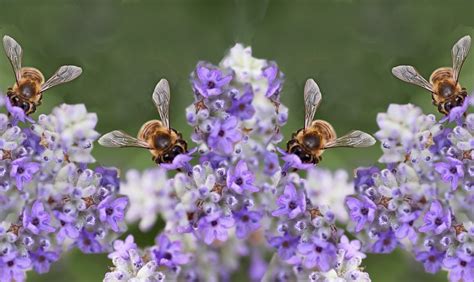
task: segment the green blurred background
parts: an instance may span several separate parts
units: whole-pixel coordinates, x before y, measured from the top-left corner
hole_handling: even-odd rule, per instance
[[[48,78],[60,64],[76,64],[83,67],[84,73],[78,80],[47,92],[39,113],[46,113],[60,103],[85,103],[89,111],[96,112],[99,117],[98,131],[102,133],[119,128],[135,134],[143,122],[158,116],[150,100],[155,83],[164,76],[170,81],[172,93],[171,118],[173,124],[189,139],[191,128],[186,124],[184,110],[194,99],[187,78],[198,60],[206,60],[217,64],[228,49],[238,41],[252,46],[255,57],[276,60],[287,77],[281,101],[290,108],[290,120],[283,130],[286,136],[303,125],[302,90],[305,79],[314,77],[322,89],[324,100],[316,117],[330,120],[340,134],[354,128],[374,133],[377,129],[375,119],[378,112],[385,111],[389,103],[413,103],[422,107],[426,112],[434,112],[429,93],[394,79],[389,70],[396,64],[414,64],[426,78],[437,67],[450,65],[450,50],[454,42],[466,33],[474,36],[474,2],[470,0],[460,1],[416,1],[411,0],[357,1],[346,0],[316,1],[183,1],[142,1],[138,0],[102,1],[20,1],[0,0],[0,33],[12,36],[24,47],[24,65],[39,67]],[[70,255],[53,265],[51,273],[41,276],[30,273],[28,281],[100,281],[110,264],[104,255],[83,255],[73,251]],[[445,274],[435,276],[423,274],[421,266],[404,253],[397,252],[391,255],[371,255],[365,262],[366,268],[374,281],[446,281]],[[123,171],[129,168],[143,169],[152,166],[148,152],[134,149],[116,151],[95,146],[94,153],[100,164],[119,167]],[[342,149],[328,152],[321,166],[333,169],[341,167],[350,170],[358,166],[375,163],[380,153],[378,146],[370,149],[352,150]],[[7,58],[0,58],[0,87],[5,90],[14,80]],[[474,82],[474,55],[464,65],[460,81],[471,90]],[[151,244],[157,229],[143,235],[134,227],[130,227],[141,245]]]

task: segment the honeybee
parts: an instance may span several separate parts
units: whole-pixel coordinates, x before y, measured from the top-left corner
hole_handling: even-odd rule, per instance
[[[403,65],[395,67],[392,70],[393,75],[403,81],[420,86],[432,93],[432,102],[437,107],[439,112],[447,116],[452,108],[462,105],[467,95],[467,91],[458,83],[460,71],[469,51],[471,44],[471,36],[465,36],[456,42],[452,49],[452,67],[442,67],[435,70],[430,77],[429,82],[421,76],[413,66]]]
[[[41,104],[43,92],[57,85],[71,81],[78,77],[82,73],[82,69],[80,67],[68,65],[62,66],[54,73],[52,77],[45,82],[45,79],[43,75],[38,69],[30,67],[22,67],[22,58],[23,52],[21,46],[12,38],[4,35],[3,40],[4,49],[14,71],[16,82],[12,87],[8,88],[7,95],[12,105],[22,108],[24,112],[28,115],[35,112],[37,107]]]
[[[158,164],[163,163],[171,163],[177,155],[182,154],[187,152],[187,143],[183,139],[181,133],[170,127],[169,118],[170,88],[167,79],[161,79],[155,88],[152,97],[154,103],[162,120],[152,120],[145,123],[139,131],[137,139],[120,130],[116,130],[103,135],[98,141],[101,146],[117,148],[123,147],[135,147],[147,149],[151,152],[153,161]]]
[[[325,149],[340,147],[368,147],[374,145],[376,141],[372,136],[364,132],[356,130],[352,131],[341,137],[337,138],[336,133],[331,124],[323,120],[313,120],[316,111],[322,99],[322,96],[319,87],[313,79],[307,79],[304,90],[305,116],[305,123],[304,128],[300,129],[292,134],[292,139],[287,142],[287,152],[297,155],[303,163],[311,163],[316,164],[323,160],[321,156]]]

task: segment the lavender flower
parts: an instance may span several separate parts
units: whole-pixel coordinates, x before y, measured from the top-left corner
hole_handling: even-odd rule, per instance
[[[372,252],[377,253],[391,253],[397,246],[397,241],[395,237],[395,235],[392,231],[388,231],[377,235],[377,240],[372,247]]]
[[[159,216],[165,221],[164,233],[158,236],[154,246],[139,249],[129,236],[125,241],[117,241],[114,252],[109,255],[115,268],[104,277],[106,281],[128,280],[207,281],[228,281],[234,271],[242,271],[239,264],[242,257],[251,256],[249,276],[257,280],[266,277],[308,279],[317,266],[321,275],[332,275],[354,281],[370,281],[367,274],[358,270],[363,253],[361,241],[355,240],[349,241],[336,225],[336,218],[348,218],[341,208],[335,214],[328,206],[339,200],[329,200],[329,193],[315,195],[321,184],[314,180],[301,178],[291,170],[314,167],[309,164],[303,164],[297,156],[284,153],[282,159],[285,163],[281,166],[276,151],[283,138],[279,129],[288,119],[288,110],[279,101],[283,84],[283,76],[276,63],[251,57],[251,49],[237,44],[218,65],[200,61],[191,75],[191,84],[195,100],[186,110],[186,119],[193,128],[192,140],[196,145],[199,163],[191,166],[188,159],[172,164],[168,169],[181,169],[175,176],[168,178],[162,169],[148,170],[142,173],[129,171],[122,187],[131,200],[127,220],[131,222],[140,221],[140,229],[150,229]],[[335,176],[327,172],[327,180],[321,185],[347,188],[348,175],[339,171]],[[268,265],[263,259],[273,252],[277,253]],[[110,204],[109,200],[98,209],[103,212]],[[338,196],[341,207],[342,198],[349,192],[345,191]],[[278,262],[278,268],[273,267],[274,261]],[[99,216],[98,222],[105,223]]]
[[[268,81],[268,85],[269,85],[266,93],[265,94],[266,97],[278,96],[282,89],[283,84],[282,82],[282,78],[280,78],[284,75],[279,71],[278,67],[275,63],[271,62],[270,62],[268,66],[263,70],[263,75]]]
[[[254,97],[253,91],[251,87],[249,86],[244,89],[244,93],[239,97],[241,98],[236,98],[232,99],[232,106],[229,108],[228,112],[234,116],[238,117],[242,120],[247,120],[251,118],[252,118],[255,113],[255,109],[251,103]]]
[[[253,192],[257,192],[259,189],[253,185],[255,178],[254,174],[249,170],[247,164],[242,160],[237,163],[235,168],[233,172],[229,172],[227,176],[227,186],[235,192],[241,195],[244,191]]]
[[[443,262],[444,266],[448,269],[449,273],[449,279],[452,281],[470,281],[474,280],[474,259],[470,256],[463,255],[462,253],[458,253],[457,255],[451,256],[446,257]]]
[[[296,255],[296,251],[298,246],[299,237],[293,237],[289,234],[284,236],[279,236],[273,237],[269,239],[269,242],[272,247],[277,248],[279,257],[283,259],[284,260],[289,260],[293,259]]]
[[[424,219],[424,225],[419,228],[420,232],[432,232],[437,235],[450,228],[451,226],[451,213],[449,210],[445,210],[442,205],[439,201],[434,201],[431,205],[429,211],[425,214]]]
[[[87,168],[87,164],[95,161],[91,155],[92,145],[98,134],[94,129],[97,122],[97,116],[87,112],[83,105],[62,105],[53,109],[52,113],[48,115],[42,114],[34,121],[10,105],[2,94],[0,100],[5,100],[5,104],[10,115],[0,114],[0,145],[2,161],[0,165],[0,243],[2,250],[0,257],[0,281],[24,281],[26,277],[25,272],[32,269],[39,273],[47,272],[53,263],[57,261],[65,251],[76,247],[86,253],[95,253],[109,250],[112,240],[120,234],[115,227],[123,224],[121,217],[115,217],[114,228],[106,220],[100,221],[99,203],[108,198],[112,204],[118,199],[118,182],[116,170],[98,167],[95,171]],[[121,204],[122,213],[127,208]]]
[[[129,250],[134,249],[136,250],[138,248],[134,241],[134,237],[132,235],[128,235],[125,240],[115,240],[113,244],[113,247],[114,251],[110,253],[109,253],[108,257],[112,259],[116,257],[120,257],[124,259],[129,259],[130,257]]]
[[[38,273],[47,273],[49,270],[52,263],[57,261],[59,258],[59,253],[55,251],[44,251],[40,249],[33,253],[31,253],[31,260],[33,265],[33,269]]]
[[[24,281],[26,277],[25,272],[30,268],[31,264],[31,260],[27,257],[19,255],[16,255],[7,260],[0,261],[0,280],[5,281]]]
[[[107,197],[99,203],[98,207],[99,213],[99,217],[102,222],[108,223],[113,231],[118,232],[120,231],[118,224],[124,220],[124,216],[125,210],[128,204],[128,199],[124,197],[115,199],[112,197]]]
[[[317,237],[313,237],[310,243],[300,243],[298,246],[298,251],[304,255],[303,264],[308,268],[312,268],[316,267],[324,272],[329,270],[332,265],[336,255],[336,249],[334,245]]]
[[[156,241],[156,246],[152,247],[151,250],[153,258],[159,266],[165,266],[171,268],[178,265],[182,265],[188,263],[189,259],[189,255],[183,253],[182,249],[182,245],[180,241],[170,241],[168,237],[162,234],[157,237],[155,241]]]
[[[306,208],[306,198],[304,193],[297,194],[296,189],[292,183],[289,183],[285,188],[283,195],[280,196],[277,201],[279,208],[272,213],[273,216],[277,216],[288,215],[288,217],[292,219],[304,212]]]
[[[232,75],[224,75],[220,70],[213,67],[209,66],[204,63],[200,63],[196,68],[196,72],[197,80],[193,80],[193,86],[196,91],[201,95],[206,98],[222,94],[223,90],[223,87],[227,86],[232,79]]]
[[[214,213],[202,218],[199,222],[198,228],[200,229],[202,239],[203,239],[206,244],[212,244],[215,240],[222,241],[226,241],[228,237],[228,229],[234,226],[235,220],[231,217],[222,216],[220,213]]]
[[[249,211],[244,209],[238,212],[234,213],[234,218],[236,222],[236,235],[238,239],[243,239],[249,236],[253,232],[260,228],[260,221],[263,216],[261,212],[255,211]]]
[[[375,216],[376,205],[367,197],[364,196],[360,199],[351,197],[347,197],[346,202],[347,207],[350,211],[350,218],[356,222],[355,232],[359,232],[363,228],[366,223],[370,223],[374,220]]]
[[[234,117],[232,116],[222,121],[216,120],[212,127],[209,137],[208,142],[210,148],[215,150],[220,153],[226,154],[228,155],[232,153],[234,148],[234,144],[238,142],[242,137],[242,135],[237,127],[239,121]]]
[[[37,235],[42,232],[49,233],[55,231],[55,228],[50,225],[50,219],[51,221],[50,215],[46,212],[42,203],[38,201],[35,201],[32,206],[31,211],[25,210],[22,216],[23,220],[23,226],[29,231],[34,234]]]
[[[436,273],[440,270],[445,254],[446,253],[438,251],[435,249],[433,249],[429,251],[421,251],[416,254],[416,260],[422,262],[424,266],[425,271],[429,273]]]
[[[11,162],[11,166],[10,177],[14,178],[18,189],[22,190],[25,184],[28,184],[32,180],[35,173],[39,171],[40,167],[39,163],[33,162],[28,162],[27,156],[22,158],[18,158]]]
[[[357,225],[354,229],[362,243],[362,250],[377,253],[388,253],[400,247],[413,253],[417,261],[423,263],[425,270],[430,273],[435,273],[443,269],[449,272],[448,277],[450,281],[470,281],[474,279],[472,259],[474,237],[472,204],[473,200],[472,146],[474,138],[474,114],[467,113],[472,105],[470,97],[462,106],[454,108],[450,115],[438,122],[433,115],[424,115],[420,109],[412,105],[391,105],[386,113],[379,114],[378,121],[380,129],[376,135],[382,143],[383,156],[378,161],[388,164],[386,169],[374,169],[369,173],[366,168],[356,172],[356,195],[347,197],[346,202],[350,213],[356,218],[363,198],[365,202],[370,201],[373,215],[369,221]],[[446,123],[454,123],[451,127],[446,127]]]
[[[454,191],[458,186],[458,181],[464,177],[464,167],[463,162],[455,158],[447,157],[446,160],[448,162],[442,162],[435,164],[435,169],[441,176],[443,181],[451,184],[451,187]]]

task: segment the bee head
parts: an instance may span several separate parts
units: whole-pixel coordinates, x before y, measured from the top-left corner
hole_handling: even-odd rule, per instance
[[[312,163],[312,155],[307,152],[299,145],[296,145],[292,147],[291,148],[289,152],[290,153],[295,155],[304,163]]]
[[[15,95],[14,95],[10,97],[10,101],[12,105],[20,108],[26,113],[24,114],[29,114],[35,111],[35,107],[34,104],[30,103],[31,102],[26,101]]]
[[[438,110],[442,113],[448,115],[450,112],[454,107],[462,106],[464,102],[464,96],[460,95],[458,95],[452,99],[438,105]]]

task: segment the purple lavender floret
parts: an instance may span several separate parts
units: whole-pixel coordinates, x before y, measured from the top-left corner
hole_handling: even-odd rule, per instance
[[[429,273],[436,273],[441,269],[444,257],[445,257],[445,253],[439,251],[435,249],[433,249],[429,251],[420,251],[416,253],[416,260],[423,263],[425,271]]]
[[[151,248],[151,252],[155,261],[156,261],[158,265],[163,266],[170,268],[188,263],[190,258],[189,255],[184,253],[182,243],[179,241],[171,241],[166,235],[162,234],[155,239],[156,245]]]
[[[198,228],[200,233],[201,237],[206,244],[212,244],[215,240],[222,241],[226,241],[228,237],[228,230],[233,227],[235,222],[233,218],[229,216],[224,216],[217,212],[206,216],[202,218],[199,222]]]
[[[245,161],[241,160],[236,165],[235,169],[228,172],[227,177],[227,186],[235,192],[241,194],[246,191],[251,193],[259,191],[258,187],[254,186],[255,177],[253,173],[249,170],[247,165]]]
[[[429,210],[424,216],[424,225],[419,228],[419,231],[426,233],[430,232],[434,234],[438,235],[447,230],[451,227],[451,212],[448,208],[444,208],[440,201],[437,200],[432,202]]]
[[[214,124],[212,125],[212,129],[209,136],[208,141],[209,146],[213,149],[228,155],[232,153],[234,148],[234,144],[242,139],[242,135],[238,127],[238,122],[237,118],[231,116],[224,120],[215,120]]]
[[[237,238],[242,239],[246,238],[255,231],[261,227],[260,222],[263,216],[262,212],[255,211],[251,211],[244,209],[234,213],[234,217],[236,224],[235,223],[236,230],[236,234]]]
[[[296,251],[298,246],[299,239],[298,237],[294,237],[289,234],[285,234],[287,235],[280,236],[276,236],[269,239],[269,243],[272,247],[277,248],[278,252],[278,255],[284,260],[288,260],[292,259],[296,255]]]
[[[94,169],[95,172],[100,174],[101,176],[100,185],[104,187],[106,187],[110,186],[116,188],[114,189],[118,189],[120,185],[120,181],[118,176],[119,172],[116,168],[111,168],[100,166]]]
[[[463,105],[452,108],[447,116],[440,120],[441,123],[448,121],[450,123],[455,122],[458,124],[456,125],[461,125],[463,122],[464,115],[466,112],[472,100],[472,96],[467,96],[463,102]]]
[[[418,234],[416,229],[414,226],[414,222],[420,217],[421,211],[413,211],[415,212],[411,212],[404,214],[402,214],[398,219],[400,223],[396,229],[395,230],[395,236],[399,239],[408,238],[411,242],[415,243],[416,242],[418,238]]]
[[[160,164],[161,167],[167,170],[183,170],[187,172],[191,171],[192,167],[191,168],[190,161],[192,160],[192,156],[196,151],[196,149],[192,149],[186,153],[177,155],[173,160],[172,163],[164,163]]]
[[[366,257],[366,256],[367,255],[360,251],[362,246],[361,242],[358,240],[349,240],[349,239],[346,235],[342,235],[344,236],[341,236],[340,241],[337,247],[341,249],[345,250],[345,258],[350,259],[354,257],[362,259]]]
[[[446,257],[443,262],[443,266],[449,271],[449,279],[452,281],[474,281],[474,259],[472,255],[466,255],[461,252],[459,252],[454,255]]]
[[[287,153],[287,152],[279,148],[276,149],[283,155],[281,158],[285,163],[282,169],[283,174],[286,174],[290,169],[297,170],[306,170],[312,168],[314,165],[310,163],[303,163],[300,158],[294,154]]]
[[[60,256],[59,252],[53,251],[46,251],[39,249],[35,252],[31,253],[31,259],[34,270],[38,273],[45,273],[49,272],[50,267],[52,263],[57,261],[58,259],[59,261]]]
[[[374,181],[372,177],[375,173],[380,173],[380,169],[376,167],[360,167],[355,170],[354,186],[356,191],[364,191],[366,188],[371,187],[374,185]]]
[[[129,250],[138,248],[135,242],[134,243],[134,238],[132,235],[128,235],[125,239],[126,240],[115,240],[113,244],[113,247],[114,251],[110,253],[109,253],[108,257],[112,259],[116,257],[120,257],[124,259],[129,259],[130,257]]]
[[[373,222],[375,216],[375,212],[378,207],[369,198],[365,196],[361,196],[360,198],[348,197],[346,199],[346,206],[348,207],[350,216],[353,221],[356,222],[355,232],[360,232],[363,228],[365,224]]]
[[[24,281],[26,277],[25,273],[31,266],[31,261],[28,257],[17,254],[6,260],[0,260],[0,281]]]
[[[103,247],[97,239],[97,234],[94,232],[90,232],[84,229],[83,229],[79,236],[76,244],[81,251],[85,253],[99,253],[103,251]]]
[[[363,243],[363,249],[378,253],[389,253],[398,246],[412,252],[417,260],[423,264],[426,272],[435,273],[441,270],[447,270],[449,281],[474,281],[473,253],[474,229],[472,206],[474,202],[472,179],[474,170],[472,164],[474,144],[474,115],[468,110],[472,103],[472,98],[468,96],[463,105],[452,109],[449,115],[438,122],[433,115],[424,115],[420,109],[412,105],[391,105],[387,113],[380,114],[378,122],[381,130],[377,134],[382,144],[383,155],[379,160],[387,164],[387,168],[371,176],[361,190],[356,180],[356,195],[348,197],[346,202],[353,201],[348,213],[356,212],[361,202],[352,200],[368,196],[375,205],[375,218],[371,223],[355,229],[361,233],[360,239]],[[407,114],[402,116],[396,112]]]
[[[313,237],[310,242],[306,243],[300,243],[298,246],[298,251],[304,255],[303,264],[308,268],[312,268],[317,267],[323,271],[328,271],[332,266],[335,261],[336,257],[336,250],[335,246],[331,243],[323,240],[317,237]]]
[[[35,162],[31,162],[28,157],[22,157],[14,160],[11,164],[10,176],[15,179],[17,188],[21,191],[25,185],[32,181],[34,174],[38,172],[40,168],[39,164]]]
[[[306,209],[306,197],[304,193],[298,193],[295,187],[292,183],[288,183],[284,190],[284,192],[277,200],[278,209],[272,212],[272,216],[280,216],[287,215],[291,219],[292,219],[303,213]]]
[[[202,62],[197,65],[195,72],[195,77],[192,81],[193,87],[197,93],[201,95],[206,98],[219,95],[223,93],[223,88],[229,84],[233,77],[231,74],[225,76],[222,71],[211,65]]]
[[[270,62],[268,66],[263,69],[263,75],[268,81],[268,88],[265,94],[266,97],[272,97],[276,99],[278,99],[279,93],[281,92],[283,85],[283,75],[279,70],[278,66],[274,62]]]
[[[31,210],[26,209],[23,213],[22,217],[23,219],[23,226],[29,231],[37,235],[42,232],[46,233],[50,233],[55,231],[54,227],[50,225],[51,218],[49,214],[45,210],[43,204],[39,201],[35,201],[32,206]]]
[[[372,252],[377,253],[390,253],[397,247],[398,243],[398,242],[393,231],[389,230],[388,231],[378,234],[378,239],[372,247]]]
[[[459,181],[463,179],[464,175],[464,166],[463,162],[457,159],[451,157],[447,157],[446,162],[442,162],[436,163],[434,167],[437,172],[441,175],[442,180],[446,182],[451,184],[452,190],[455,190],[458,186]]]
[[[118,232],[120,231],[119,223],[123,221],[125,214],[125,210],[128,204],[128,198],[122,197],[114,199],[111,195],[100,202],[98,206],[100,217],[101,222],[105,222],[109,224],[113,231]]]
[[[452,145],[452,144],[448,137],[451,132],[452,132],[452,128],[444,128],[444,129],[433,137],[433,141],[434,143],[433,145],[429,147],[430,152],[434,153],[432,154],[437,154],[441,153],[443,149],[448,148]]]
[[[28,122],[30,123],[34,123],[34,120],[27,115],[25,113],[23,109],[17,106],[12,105],[9,98],[4,98],[6,110],[8,111],[11,116],[11,121],[10,121],[12,125],[17,125],[19,121],[20,122],[24,123]]]
[[[252,88],[248,85],[244,90],[243,94],[238,98],[236,98],[232,99],[232,104],[228,111],[231,114],[241,119],[242,120],[247,120],[251,118],[252,118],[255,113],[255,109],[252,104],[253,98],[254,98],[254,94]]]

